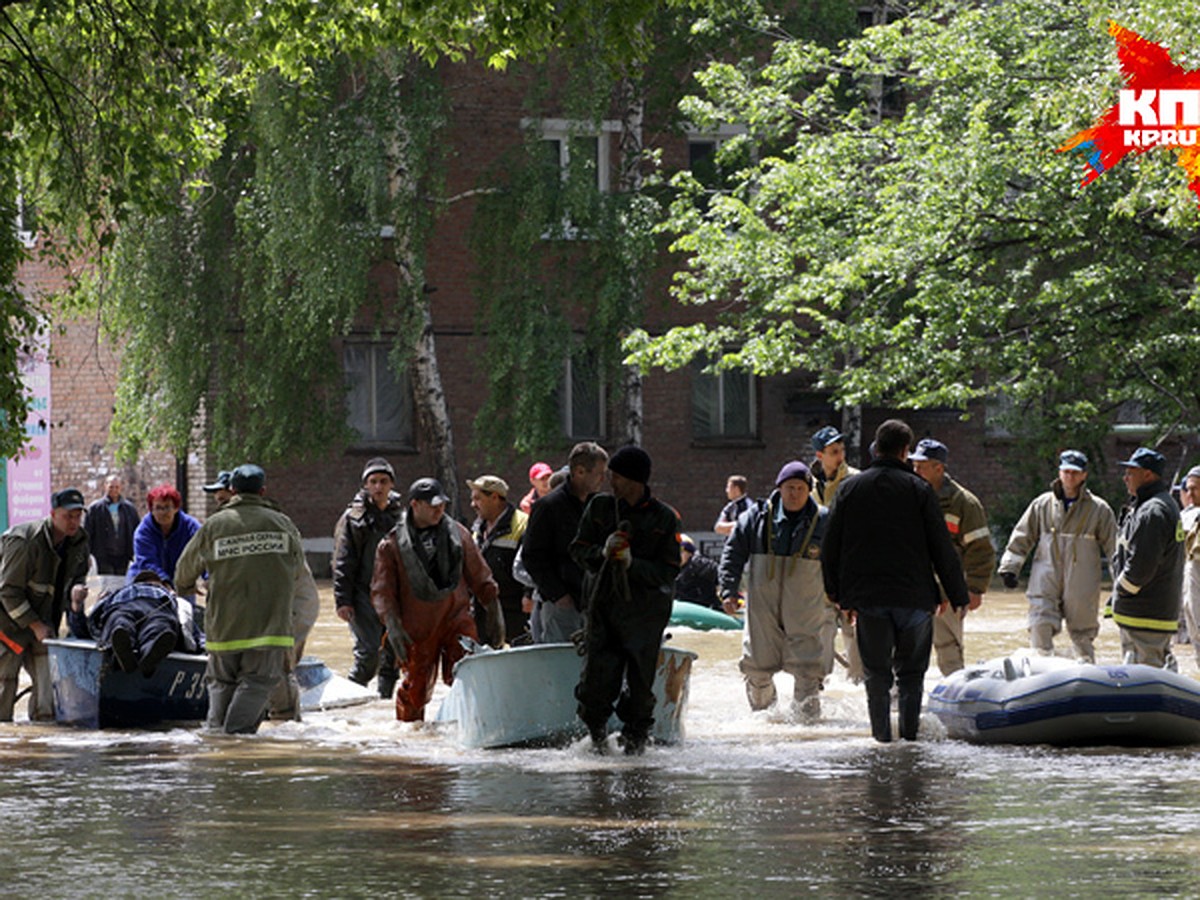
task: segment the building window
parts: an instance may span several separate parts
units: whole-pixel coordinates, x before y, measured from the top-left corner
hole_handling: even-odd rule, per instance
[[[389,361],[392,344],[385,342],[348,341],[344,344],[343,356],[347,382],[348,423],[357,434],[356,447],[374,447],[398,449],[415,449],[412,390],[408,373],[396,374]]]
[[[603,373],[595,354],[590,352],[578,352],[566,358],[563,380],[559,388],[557,397],[563,432],[566,437],[572,441],[604,439],[605,434],[605,418],[606,395]]]
[[[589,225],[595,221],[595,206],[598,195],[609,192],[611,159],[609,134],[620,130],[620,122],[605,120],[598,125],[557,119],[523,120],[523,127],[537,129],[539,157],[549,194],[556,199],[549,212],[545,237],[579,238],[586,235]]]
[[[729,370],[714,374],[704,372],[702,363],[693,363],[692,382],[692,432],[695,439],[713,439],[720,438],[751,439],[757,436],[756,390],[755,379],[751,373]]]

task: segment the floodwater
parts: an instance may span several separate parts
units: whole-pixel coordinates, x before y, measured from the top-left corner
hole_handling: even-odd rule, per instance
[[[643,758],[595,757],[579,745],[559,750],[465,751],[449,731],[398,724],[388,702],[307,715],[304,722],[269,726],[250,739],[209,736],[195,730],[93,732],[17,723],[0,727],[0,896],[41,897],[730,897],[1168,897],[1200,894],[1200,759],[1194,750],[986,748],[945,740],[935,719],[923,720],[921,743],[877,745],[870,739],[862,689],[835,675],[824,697],[824,722],[805,728],[778,715],[749,713],[736,668],[740,634],[675,631],[673,642],[701,654],[693,670],[686,742],[679,748],[651,748]],[[1022,596],[997,592],[967,622],[968,658],[992,657],[1024,644]],[[349,661],[349,636],[328,601],[309,648],[341,672]],[[1103,625],[1100,659],[1118,660],[1115,626]],[[1180,648],[1183,672],[1196,673],[1190,648]]]

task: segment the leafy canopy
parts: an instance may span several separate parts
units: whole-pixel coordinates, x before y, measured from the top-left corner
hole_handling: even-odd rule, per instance
[[[829,49],[807,40],[781,40],[766,63],[712,64],[698,77],[704,89],[683,103],[693,121],[744,123],[747,133],[721,151],[739,166],[725,189],[714,192],[686,173],[673,181],[677,192],[666,227],[681,262],[672,290],[681,302],[712,307],[717,323],[632,335],[625,346],[636,365],[677,368],[697,357],[763,374],[804,371],[838,403],[960,408],[986,398],[1029,433],[1097,439],[1120,403],[1136,403],[1148,420],[1174,425],[1200,422],[1200,269],[1195,202],[1168,153],[1150,153],[1081,190],[1082,160],[1053,150],[1114,100],[1121,79],[1105,22],[1110,17],[1169,47],[1187,66],[1200,62],[1198,9],[1160,0],[1117,7],[1088,0],[1012,0],[1004,3],[955,1],[910,3],[906,15]]]

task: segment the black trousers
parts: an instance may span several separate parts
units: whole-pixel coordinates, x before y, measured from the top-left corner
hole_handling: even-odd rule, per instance
[[[586,655],[580,682],[575,691],[579,716],[592,732],[604,731],[614,709],[623,724],[622,732],[628,737],[643,741],[653,727],[655,702],[653,688],[662,639],[670,614],[669,598],[666,603],[648,603],[637,598],[627,601],[605,598],[590,608],[587,628]]]
[[[932,644],[933,623],[931,611],[894,607],[872,607],[857,610],[857,641],[864,668],[868,705],[873,736],[880,742],[891,741],[890,694],[893,683],[898,686],[900,735],[905,740],[916,740],[923,694],[925,673],[928,667]]]

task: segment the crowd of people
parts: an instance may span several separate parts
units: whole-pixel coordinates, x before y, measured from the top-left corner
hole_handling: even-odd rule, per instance
[[[494,646],[575,641],[586,659],[574,695],[596,751],[607,753],[613,713],[622,724],[616,743],[631,755],[643,752],[653,727],[653,686],[659,648],[675,601],[717,608],[744,618],[740,668],[750,710],[780,708],[774,675],[791,674],[795,693],[785,704],[798,722],[819,721],[824,686],[838,659],[865,685],[872,735],[890,742],[895,701],[901,739],[916,739],[926,672],[933,656],[944,675],[964,667],[963,618],[982,603],[994,572],[1013,590],[1028,558],[1029,646],[1048,655],[1065,626],[1075,658],[1092,663],[1099,625],[1102,560],[1108,559],[1114,586],[1104,613],[1118,624],[1125,661],[1168,667],[1181,614],[1195,637],[1200,631],[1200,466],[1188,472],[1176,503],[1160,452],[1141,447],[1121,464],[1130,499],[1120,518],[1086,487],[1089,459],[1077,449],[1061,452],[1056,480],[1020,516],[998,563],[980,499],[948,473],[950,449],[935,438],[916,440],[908,424],[893,418],[878,427],[865,471],[846,465],[845,435],[830,425],[812,435],[812,459],[784,461],[767,498],[753,499],[745,476],[730,476],[714,531],[721,542],[718,562],[681,529],[678,513],[651,493],[652,460],[642,448],[625,445],[611,455],[593,441],[576,444],[559,470],[539,460],[528,471],[530,490],[514,492],[502,477],[486,473],[466,481],[475,518],[469,527],[447,515],[448,495],[437,478],[419,478],[400,494],[393,465],[379,456],[366,462],[357,492],[336,524],[332,570],[336,615],[348,625],[354,658],[348,677],[393,700],[399,721],[421,722],[439,676],[449,684],[455,664],[475,641]],[[45,640],[57,634],[65,615],[71,633],[107,647],[116,668],[149,676],[172,650],[207,651],[208,727],[228,733],[253,733],[265,718],[299,718],[299,692],[293,672],[318,613],[318,593],[295,525],[267,495],[264,470],[246,463],[203,486],[219,505],[203,524],[183,511],[179,491],[166,484],[150,490],[142,519],[114,476],[91,506],[74,487],[54,493],[48,518],[10,528],[0,544],[0,721],[11,721],[21,667],[31,676],[30,719],[54,717]],[[101,581],[101,598],[86,611],[89,554]]]

